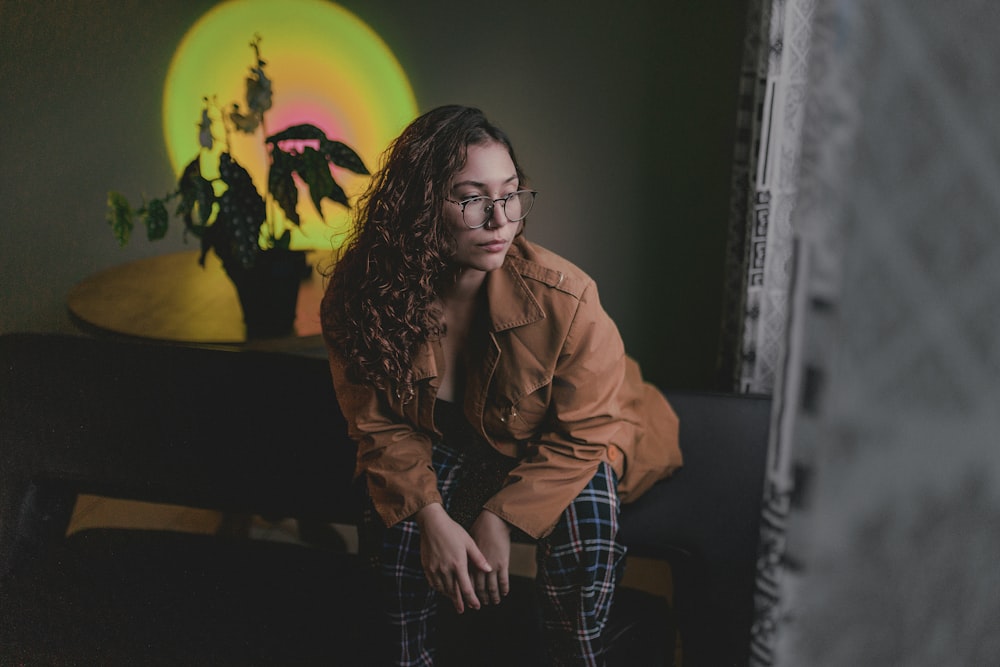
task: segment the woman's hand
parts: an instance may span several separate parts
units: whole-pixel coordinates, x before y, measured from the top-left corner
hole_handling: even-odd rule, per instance
[[[470,571],[477,576],[490,572],[491,567],[476,543],[465,529],[450,518],[441,504],[436,503],[423,507],[414,515],[420,529],[420,544],[421,562],[428,581],[433,589],[449,597],[458,613],[463,613],[466,604],[474,609],[480,609],[480,602],[474,591]]]
[[[510,538],[510,527],[505,521],[492,512],[484,510],[477,518],[470,529],[470,534],[490,565],[490,570],[479,569],[472,572],[476,593],[485,604],[498,604],[509,592],[509,569],[511,545]]]

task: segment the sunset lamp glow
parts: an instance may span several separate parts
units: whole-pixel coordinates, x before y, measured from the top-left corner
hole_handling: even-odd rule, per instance
[[[372,172],[377,168],[379,157],[394,137],[417,115],[417,104],[405,72],[381,38],[355,15],[333,3],[320,0],[235,0],[219,4],[202,17],[184,36],[171,61],[163,92],[163,129],[169,157],[177,175],[199,150],[198,125],[206,97],[225,109],[245,100],[245,78],[249,73],[249,40],[259,34],[269,77],[273,85],[273,106],[266,112],[265,125],[250,136],[232,132],[229,138],[232,154],[237,155],[261,193],[267,189],[268,158],[263,137],[301,123],[316,125],[329,137],[353,148]],[[323,201],[323,218],[314,209],[307,194],[299,192],[301,226],[293,229],[292,246],[299,249],[338,247],[349,229],[349,211],[334,202]],[[335,167],[335,179],[352,201],[369,179]]]

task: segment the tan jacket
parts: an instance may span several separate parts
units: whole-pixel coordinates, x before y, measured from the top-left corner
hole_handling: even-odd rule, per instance
[[[509,475],[506,485],[484,506],[534,538],[548,535],[564,510],[590,480],[601,461],[609,461],[619,476],[619,498],[628,503],[681,465],[676,415],[656,388],[642,381],[637,364],[626,356],[618,330],[599,303],[595,283],[577,267],[553,253],[519,238],[511,249],[502,268],[487,274],[486,283],[488,314],[476,339],[482,347],[471,352],[463,412],[479,433],[499,451],[520,461]],[[443,355],[439,341],[432,341],[423,347],[413,361],[417,395],[404,405],[398,397],[347,381],[339,354],[331,350],[330,358],[335,388],[352,437],[359,443],[357,474],[366,473],[375,507],[388,526],[405,519],[429,503],[441,502],[431,461],[432,441],[439,436],[432,418]]]

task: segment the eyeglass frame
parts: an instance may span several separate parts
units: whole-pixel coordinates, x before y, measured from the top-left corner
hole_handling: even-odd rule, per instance
[[[534,190],[527,189],[523,190],[518,190],[500,198],[494,199],[485,195],[479,195],[467,198],[463,200],[454,200],[446,197],[445,200],[451,203],[460,205],[463,223],[469,229],[475,230],[483,227],[492,219],[496,202],[503,202],[501,206],[504,216],[508,222],[513,223],[522,221],[527,217],[527,213],[517,220],[513,220],[507,215],[506,208],[506,203],[513,197],[526,192],[532,194],[532,205],[533,207],[534,198],[539,193]],[[486,217],[483,222],[475,226],[469,225],[465,217],[465,207],[470,203],[477,200],[488,200],[488,212]]]

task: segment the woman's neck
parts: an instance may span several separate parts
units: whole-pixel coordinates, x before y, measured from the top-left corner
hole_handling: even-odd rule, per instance
[[[448,286],[441,291],[440,298],[444,331],[441,340],[444,362],[443,367],[439,369],[439,386],[437,396],[443,400],[458,401],[463,394],[466,377],[467,344],[476,314],[485,272],[463,269],[456,273],[454,281],[448,281]]]

